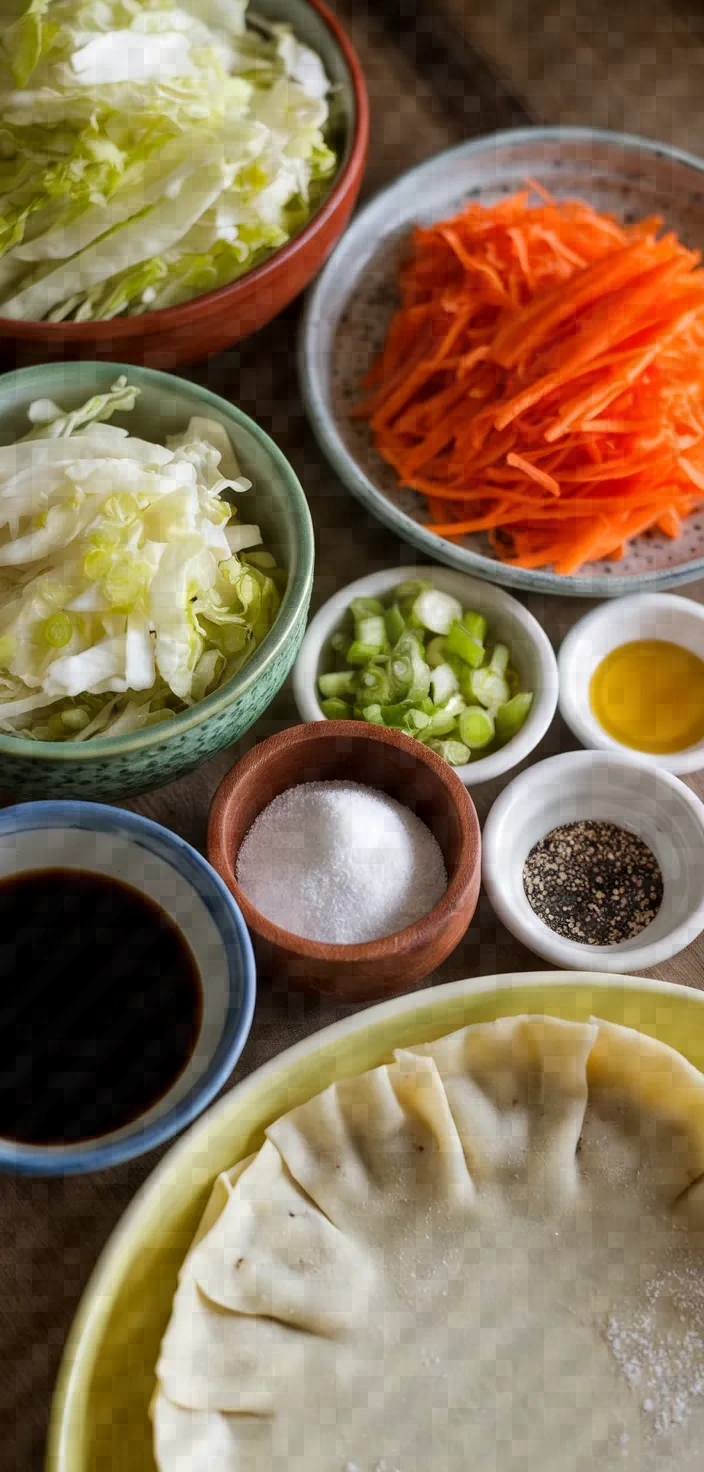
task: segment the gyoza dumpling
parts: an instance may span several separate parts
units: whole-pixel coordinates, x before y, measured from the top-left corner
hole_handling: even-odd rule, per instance
[[[628,1028],[539,1017],[510,1019],[472,1026],[430,1044],[398,1050],[393,1062],[329,1088],[273,1124],[258,1155],[218,1181],[204,1224],[184,1265],[159,1362],[153,1414],[159,1472],[366,1472],[525,1472],[526,1465],[554,1472],[692,1472],[700,1466],[704,1427],[704,1374],[695,1367],[704,1360],[704,1078],[676,1053]]]

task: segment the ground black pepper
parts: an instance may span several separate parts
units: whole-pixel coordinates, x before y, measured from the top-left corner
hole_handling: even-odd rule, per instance
[[[556,933],[575,942],[597,946],[613,945],[635,937],[650,924],[657,914],[663,898],[663,878],[657,859],[651,850],[635,833],[606,821],[578,821],[555,828],[535,845],[524,862],[523,879],[526,896],[536,915]]]

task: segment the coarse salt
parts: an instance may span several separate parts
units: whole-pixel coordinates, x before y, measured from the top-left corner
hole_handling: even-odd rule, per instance
[[[244,838],[236,863],[237,880],[248,900],[271,922],[302,937],[330,944],[356,944],[380,939],[414,923],[438,903],[448,884],[441,848],[427,826],[411,811],[382,792],[351,781],[305,782],[279,795],[260,814]]]

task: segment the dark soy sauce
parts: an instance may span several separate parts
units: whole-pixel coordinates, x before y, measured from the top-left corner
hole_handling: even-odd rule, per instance
[[[24,872],[0,883],[0,1136],[33,1145],[68,1144],[105,1135],[138,1118],[163,1097],[184,1069],[193,1051],[202,1020],[202,986],[196,963],[180,930],[162,909],[134,888],[95,873],[66,868]]]

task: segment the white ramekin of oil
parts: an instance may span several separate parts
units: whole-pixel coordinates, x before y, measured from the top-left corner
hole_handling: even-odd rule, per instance
[[[637,594],[602,605],[581,619],[563,641],[558,658],[560,683],[559,708],[570,729],[586,747],[637,753],[642,760],[680,775],[704,768],[704,606],[691,599],[665,594]]]

